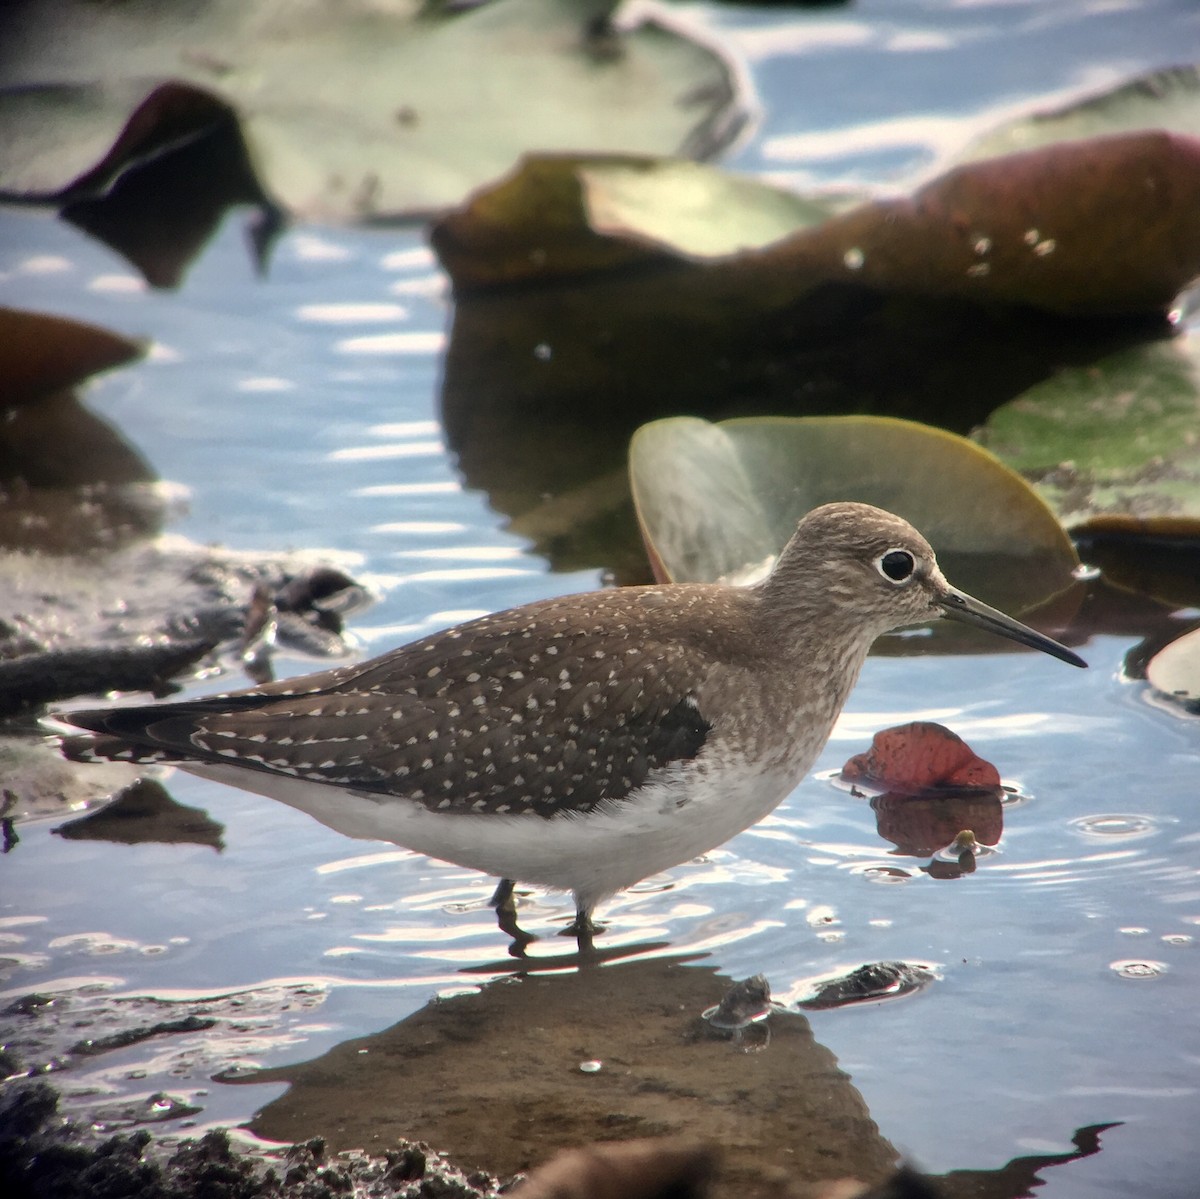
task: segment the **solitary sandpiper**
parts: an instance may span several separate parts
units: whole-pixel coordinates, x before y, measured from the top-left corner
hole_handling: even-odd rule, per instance
[[[925,539],[902,518],[868,505],[837,502],[805,515],[767,578],[752,587],[683,583],[598,591],[537,602],[446,629],[363,663],[204,699],[63,713],[59,720],[81,731],[64,737],[64,753],[77,760],[160,761],[282,801],[349,836],[383,840],[498,877],[503,900],[515,880],[572,892],[577,912],[574,931],[586,941],[595,905],[625,887],[712,849],[771,812],[807,772],[824,745],[875,638],[890,630],[942,616],[976,625],[1081,667],[1085,662],[1063,646],[950,586]]]

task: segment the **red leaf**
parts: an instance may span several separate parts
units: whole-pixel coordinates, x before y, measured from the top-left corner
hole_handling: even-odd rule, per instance
[[[930,722],[913,722],[877,732],[869,752],[852,757],[843,767],[842,778],[849,781],[861,781],[893,791],[901,791],[914,794],[933,788],[962,787],[977,788],[999,788],[1000,775],[992,764],[978,757],[962,739],[942,725]]]

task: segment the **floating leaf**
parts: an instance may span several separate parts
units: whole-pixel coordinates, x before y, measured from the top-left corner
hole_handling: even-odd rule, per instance
[[[1158,691],[1183,707],[1188,712],[1200,715],[1200,629],[1194,629],[1162,649],[1152,658],[1147,667],[1146,676],[1151,685]]]
[[[147,462],[106,421],[85,409],[70,389],[93,374],[140,358],[146,347],[99,327],[43,314],[0,308],[0,477],[0,546],[49,553],[110,548],[160,527],[164,497],[152,484],[157,477]]]
[[[474,7],[368,0],[351,5],[312,3],[267,6],[224,0],[182,6],[135,0],[112,6],[66,0],[61,4],[11,6],[0,21],[0,188],[12,196],[74,198],[101,188],[127,167],[197,136],[225,113],[235,113],[262,190],[291,212],[312,219],[357,219],[419,215],[457,203],[468,190],[505,172],[525,149],[651,152],[702,157],[718,152],[743,126],[749,109],[736,73],[717,50],[683,31],[677,19],[648,4],[620,28],[605,21],[614,5],[584,6],[565,0],[500,0]]]
[[[1086,368],[1065,368],[994,412],[978,435],[979,441],[1026,476],[1067,527],[1143,533],[1157,531],[1195,537],[1200,526],[1200,334],[1192,330],[1171,339],[1153,342],[1115,353]]]
[[[1124,132],[1159,130],[1200,136],[1200,73],[1195,66],[1180,66],[1152,72],[1125,82],[1112,89],[1070,104],[1019,117],[973,140],[958,157],[961,162],[1000,155],[1065,141]]]
[[[923,186],[910,197],[870,202],[822,221],[820,206],[785,200],[761,185],[725,186],[725,204],[714,172],[681,174],[653,164],[528,160],[515,176],[475,198],[434,230],[433,242],[458,289],[623,266],[650,255],[708,259],[705,286],[735,288],[752,311],[778,310],[825,284],[850,284],[882,293],[1028,305],[1055,312],[1099,314],[1162,310],[1200,273],[1200,140],[1158,131],[1091,138],[963,164]],[[533,221],[519,201],[529,174],[528,187],[541,197]],[[765,247],[758,239],[790,219],[796,231]],[[749,209],[744,221],[729,216],[738,206]]]
[[[920,721],[881,730],[874,735],[870,750],[849,759],[841,769],[842,780],[864,783],[890,791],[917,794],[935,788],[978,788],[995,789],[1000,787],[1000,775],[991,763],[977,756],[957,734],[940,724]]]
[[[872,417],[754,418],[715,423],[683,417],[657,421],[637,431],[630,448],[630,479],[643,537],[669,577],[680,582],[746,576],[782,547],[802,514],[821,503],[850,500],[873,503],[907,518],[930,539],[949,577],[988,602],[1009,610],[1027,610],[1070,588],[1078,559],[1053,513],[1015,472],[962,437],[911,422]]]
[[[434,225],[430,240],[459,291],[534,279],[563,278],[674,258],[718,258],[769,245],[801,228],[826,220],[838,207],[833,201],[806,199],[778,187],[687,160],[628,156],[527,155],[512,173],[480,190]]]
[[[17,406],[77,386],[93,375],[138,359],[145,353],[145,345],[99,327],[56,316],[4,307],[0,307],[0,410]]]
[[[1163,308],[1200,273],[1200,225],[1193,216],[1200,202],[1200,140],[1151,131],[1071,142],[966,164],[926,184],[910,198],[868,204],[762,252],[773,266],[798,278],[847,279],[887,292],[965,297],[976,301],[1026,304],[1062,313],[1118,313]]]

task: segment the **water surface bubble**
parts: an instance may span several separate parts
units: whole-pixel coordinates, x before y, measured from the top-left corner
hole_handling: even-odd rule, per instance
[[[1088,815],[1071,820],[1069,824],[1078,831],[1086,836],[1111,838],[1118,837],[1127,839],[1144,837],[1154,834],[1160,828],[1152,817],[1140,814],[1107,813]]]
[[[888,864],[874,863],[864,863],[856,865],[852,868],[851,873],[859,875],[871,882],[879,884],[894,884],[908,882],[913,877],[911,873],[899,867]]]
[[[1158,977],[1166,973],[1169,968],[1166,963],[1149,960],[1121,960],[1110,963],[1110,969],[1117,973],[1121,978],[1136,979],[1146,979]]]
[[[832,925],[839,922],[835,909],[828,905],[816,905],[809,910],[806,917],[806,922],[810,927],[815,928]]]

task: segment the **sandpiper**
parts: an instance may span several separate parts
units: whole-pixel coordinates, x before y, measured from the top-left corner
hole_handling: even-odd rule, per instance
[[[595,906],[624,887],[711,850],[770,813],[806,774],[824,745],[874,640],[887,631],[942,616],[979,626],[1078,666],[1086,665],[1074,652],[950,586],[927,542],[910,524],[893,514],[862,504],[837,502],[805,515],[768,576],[755,586],[659,585],[590,592],[532,603],[440,631],[366,662],[202,699],[61,713],[58,720],[72,727],[62,746],[71,759],[174,763],[191,772],[280,800],[353,837],[383,840],[498,877],[497,901],[509,899],[513,879],[573,893],[580,943],[590,938]]]

